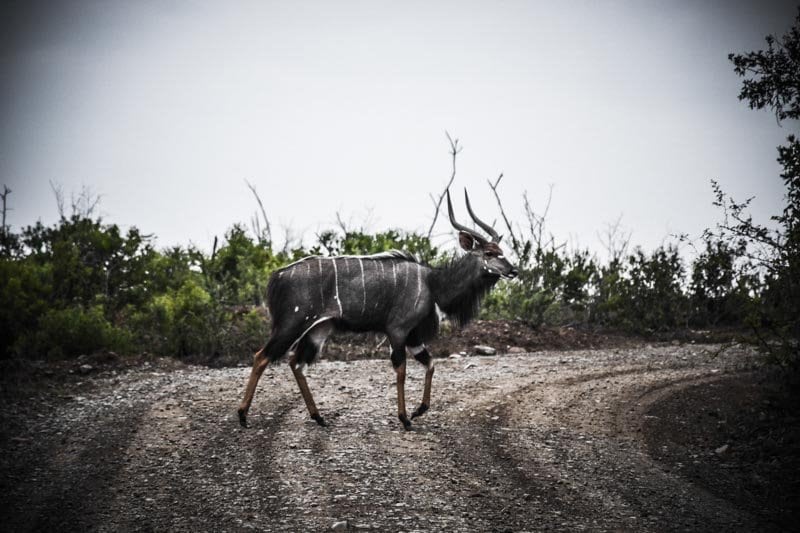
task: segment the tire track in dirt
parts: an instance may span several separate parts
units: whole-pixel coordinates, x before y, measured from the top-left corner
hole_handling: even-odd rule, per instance
[[[693,383],[714,378],[715,374],[697,377],[697,370],[677,369],[648,370],[644,367],[630,367],[572,377],[521,389],[515,403],[505,405],[495,431],[484,431],[484,438],[498,447],[510,448],[514,457],[513,468],[508,471],[529,494],[533,493],[538,503],[553,515],[546,529],[559,530],[617,530],[621,529],[653,531],[690,530],[712,525],[725,530],[751,531],[759,525],[753,518],[666,470],[650,458],[636,437],[645,408],[640,405],[644,398],[670,394]],[[614,386],[604,389],[602,384],[610,380]],[[531,420],[531,425],[525,428],[525,420]],[[682,513],[674,513],[677,506]]]
[[[346,520],[356,529],[397,530],[408,528],[409,523],[426,524],[427,530],[437,530],[436,506],[445,502],[430,491],[434,481],[427,474],[427,468],[438,462],[428,457],[437,458],[438,439],[419,422],[416,431],[404,432],[393,414],[394,394],[393,373],[383,360],[350,364],[328,363],[310,369],[308,378],[318,403],[329,424],[326,428],[316,427],[300,404],[297,391],[291,392],[298,402],[296,412],[271,429],[280,435],[283,451],[268,473],[287,491],[286,511],[279,518],[281,530],[327,530],[333,522]],[[412,377],[408,382],[410,398],[422,393]],[[371,384],[364,388],[363,380]]]
[[[49,515],[70,516],[62,507],[74,505],[73,524],[100,531],[135,530],[317,531],[329,529],[334,522],[347,520],[350,530],[395,531],[564,531],[745,529],[756,524],[750,516],[709,495],[650,459],[636,434],[648,405],[694,381],[736,370],[735,356],[723,361],[705,357],[699,347],[647,349],[596,351],[438,360],[431,409],[405,432],[396,418],[394,374],[388,361],[321,362],[307,370],[309,384],[329,427],[321,428],[309,418],[291,374],[284,365],[269,368],[260,382],[247,430],[239,428],[235,411],[249,369],[184,368],[167,372],[136,371],[121,380],[98,383],[98,393],[88,399],[66,403],[55,416],[53,429],[40,421],[10,438],[33,439],[41,435],[41,448],[11,450],[19,463],[34,457],[32,470],[3,467],[13,475],[11,523],[30,527]],[[410,410],[421,398],[424,369],[411,365],[405,381]],[[48,451],[64,462],[45,463],[39,452]],[[52,496],[70,490],[67,500]],[[67,524],[41,521],[42,526]]]
[[[3,500],[2,507],[9,514],[2,519],[3,525],[14,531],[43,530],[71,531],[92,529],[108,520],[108,503],[113,499],[118,475],[124,466],[126,445],[135,434],[139,421],[148,408],[149,400],[147,396],[124,400],[115,387],[81,395],[71,396],[55,410],[49,410],[46,405],[34,407],[39,412],[20,437],[25,443],[24,447],[4,450]],[[113,380],[114,385],[141,392],[147,389],[135,380],[127,381]]]
[[[215,529],[234,530],[246,529],[260,513],[272,514],[278,507],[270,502],[261,491],[261,480],[256,474],[259,466],[270,460],[273,439],[262,431],[248,433],[240,430],[231,415],[230,401],[239,391],[241,383],[228,377],[221,377],[217,371],[189,371],[190,379],[176,379],[156,391],[157,400],[152,403],[139,422],[135,438],[129,444],[126,451],[127,464],[118,477],[118,495],[110,505],[112,516],[104,526],[104,530],[152,530],[191,531]],[[279,404],[270,416],[280,421],[289,407]]]
[[[403,431],[394,414],[395,390],[391,368],[384,360],[352,364],[326,363],[310,369],[308,377],[318,403],[330,426],[321,429],[309,420],[295,390],[297,408],[279,424],[269,424],[284,452],[264,472],[264,476],[275,480],[286,493],[285,511],[270,523],[255,524],[261,528],[292,531],[325,530],[337,521],[347,520],[352,529],[386,531],[463,531],[490,530],[493,516],[482,512],[476,503],[487,483],[486,478],[464,468],[463,460],[474,462],[476,457],[462,458],[454,441],[475,442],[473,418],[467,417],[462,399],[444,396],[434,398],[435,408],[415,422],[413,431]],[[417,401],[421,395],[423,371],[410,370],[407,380],[408,398]],[[439,391],[455,386],[448,381],[447,364],[439,374]],[[479,374],[461,376],[470,378],[474,390],[479,389]],[[486,390],[499,391],[489,385]]]
[[[99,415],[83,427],[75,428],[75,433],[81,435],[78,439],[68,436],[61,440],[62,448],[56,451],[43,448],[35,453],[42,461],[26,465],[22,472],[5,479],[8,486],[3,488],[3,493],[12,501],[6,501],[3,506],[11,515],[3,518],[4,528],[15,531],[58,531],[87,530],[106,519],[104,511],[113,494],[114,481],[123,465],[124,447],[120,447],[119,443],[128,440],[133,432],[133,426],[119,426],[116,421],[120,414]],[[141,416],[143,409],[139,408],[122,415],[134,422]],[[24,515],[16,513],[22,507],[26,508]]]

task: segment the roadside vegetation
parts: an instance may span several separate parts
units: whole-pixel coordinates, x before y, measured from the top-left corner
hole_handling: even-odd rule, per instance
[[[8,187],[2,192],[3,218],[0,239],[0,358],[69,358],[98,351],[206,358],[238,356],[254,352],[269,335],[269,319],[263,304],[270,272],[306,255],[368,254],[395,248],[408,250],[433,265],[449,260],[453,252],[432,246],[431,235],[394,230],[373,232],[341,226],[317,235],[310,245],[275,247],[264,206],[248,225],[234,223],[210,253],[192,245],[157,250],[153,238],[132,227],[126,232],[96,215],[97,199],[85,191],[65,210],[61,191],[53,187],[61,219],[50,227],[40,223],[15,230],[5,220],[13,197]],[[720,223],[697,237],[683,236],[653,250],[632,247],[619,222],[607,226],[605,234],[606,259],[582,249],[570,250],[546,230],[547,208],[538,214],[523,197],[526,219],[521,224],[508,220],[503,209],[499,178],[489,184],[503,215],[505,243],[520,270],[519,280],[500,282],[484,304],[483,318],[519,320],[533,327],[564,326],[611,329],[646,336],[662,336],[689,329],[728,328],[760,346],[777,364],[797,368],[800,333],[800,141],[791,134],[777,152],[786,191],[784,209],[765,227],[748,215],[748,201],[733,200],[713,181],[711,201],[720,211]],[[753,108],[773,111],[778,121],[796,121],[800,116],[800,17],[784,38],[767,37],[767,50],[730,56],[736,73],[744,78],[740,98]],[[451,141],[454,180],[459,141]],[[679,244],[695,248],[691,258],[679,252]]]

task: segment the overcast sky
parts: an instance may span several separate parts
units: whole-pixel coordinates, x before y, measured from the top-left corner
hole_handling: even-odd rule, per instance
[[[798,12],[793,1],[681,1],[531,2],[238,2],[164,1],[3,2],[0,33],[0,181],[12,189],[8,219],[14,230],[38,220],[53,224],[58,216],[50,181],[60,184],[68,195],[86,186],[102,195],[101,212],[106,221],[156,234],[158,246],[193,243],[206,247],[235,222],[248,222],[257,206],[244,180],[256,185],[277,235],[287,226],[309,243],[316,231],[334,226],[338,211],[347,222],[374,230],[393,228],[426,231],[433,212],[429,194],[441,189],[451,174],[445,129],[462,141],[456,188],[468,187],[479,216],[494,221],[499,215],[486,180],[505,173],[501,191],[510,216],[523,222],[521,193],[528,190],[534,209],[542,210],[549,186],[554,186],[548,226],[559,240],[601,251],[597,233],[620,216],[634,243],[653,248],[674,232],[698,233],[719,219],[708,180],[716,179],[739,200],[754,195],[753,213],[760,222],[781,210],[783,193],[775,149],[798,125],[778,125],[772,113],[753,111],[737,99],[740,85],[726,54],[764,48],[765,34],[783,35]],[[436,229],[438,244],[453,242],[445,220]],[[466,219],[460,193],[455,209]]]

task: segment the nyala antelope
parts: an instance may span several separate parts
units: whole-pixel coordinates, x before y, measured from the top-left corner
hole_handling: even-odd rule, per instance
[[[314,362],[327,337],[334,331],[382,332],[387,335],[391,348],[391,359],[396,375],[398,417],[407,430],[412,425],[405,408],[406,349],[426,368],[423,397],[419,406],[411,415],[411,420],[429,410],[434,364],[425,344],[438,332],[440,312],[461,327],[476,315],[481,300],[501,277],[514,278],[518,271],[505,257],[499,245],[501,238],[493,228],[475,217],[465,190],[466,207],[473,221],[490,235],[490,239],[456,222],[448,190],[447,200],[450,222],[458,232],[460,246],[466,253],[446,266],[434,267],[419,263],[410,253],[391,251],[367,256],[307,257],[274,272],[268,284],[267,301],[272,320],[272,332],[266,346],[255,354],[254,362],[238,412],[240,424],[247,428],[247,416],[258,381],[267,366],[288,354],[289,363],[311,417],[321,425],[325,423],[316,406],[303,372],[303,366]]]

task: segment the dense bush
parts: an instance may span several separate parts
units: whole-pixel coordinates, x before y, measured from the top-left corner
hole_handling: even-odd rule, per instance
[[[7,239],[16,246],[4,248],[0,264],[0,325],[3,355],[70,357],[97,350],[148,352],[179,357],[236,359],[258,348],[268,336],[268,317],[263,305],[270,272],[311,252],[325,255],[373,253],[394,248],[408,249],[433,265],[452,259],[452,253],[436,250],[426,238],[412,233],[351,231],[322,233],[311,248],[274,252],[269,243],[252,238],[242,226],[234,225],[210,254],[193,247],[155,250],[150,239],[133,228],[123,235],[115,225],[73,216],[51,227],[31,226]],[[659,333],[687,326],[742,326],[753,321],[753,309],[766,305],[776,309],[786,288],[781,276],[755,274],[743,254],[747,247],[734,247],[710,233],[705,236],[705,247],[688,267],[675,246],[665,246],[648,253],[638,248],[603,263],[584,249],[567,252],[550,241],[546,247],[530,236],[516,235],[514,252],[520,272],[518,280],[500,282],[484,304],[484,317],[520,319],[534,326],[546,325],[585,324],[647,334]]]
[[[800,365],[800,140],[794,135],[789,135],[785,145],[778,147],[778,162],[783,170],[780,176],[786,189],[784,210],[772,217],[774,228],[755,223],[747,210],[749,201],[738,203],[726,195],[715,185],[718,206],[724,209],[725,218],[710,235],[740,250],[750,260],[749,277],[763,276],[764,282],[759,294],[759,303],[750,312],[750,322],[763,347],[779,364],[796,368]],[[744,78],[738,99],[746,101],[752,109],[767,109],[773,112],[778,122],[800,120],[800,7],[793,26],[780,40],[772,35],[766,37],[767,50],[729,55],[736,74]]]
[[[622,321],[625,328],[646,333],[671,330],[684,325],[688,322],[685,296],[682,290],[682,284],[684,277],[684,267],[676,247],[658,247],[652,254],[647,254],[638,248],[627,259],[626,276],[623,280],[621,294]]]
[[[393,249],[399,249],[407,251],[424,261],[435,262],[440,259],[438,250],[432,246],[429,239],[421,235],[393,230],[372,234],[359,230],[354,231],[346,230],[342,233],[334,231],[326,231],[317,236],[318,242],[310,249],[310,253],[332,256],[343,255],[360,255],[371,254]]]
[[[267,284],[272,271],[312,252],[327,255],[373,253],[395,248],[410,250],[423,259],[441,259],[426,237],[392,230],[374,234],[361,231],[325,232],[309,250],[301,249],[275,251],[260,235],[254,239],[242,225],[233,225],[209,254],[194,247],[175,247],[160,251],[153,249],[151,239],[133,228],[124,235],[116,225],[76,214],[49,227],[38,223],[16,234],[3,227],[0,255],[0,327],[2,356],[69,357],[100,350],[148,352],[180,357],[229,358],[257,350],[268,336],[268,316],[264,309]]]
[[[685,269],[680,255],[674,246],[659,248],[649,255],[639,248],[627,256],[604,265],[586,251],[576,251],[571,254],[561,253],[556,247],[546,251],[537,250],[528,264],[521,263],[520,281],[502,282],[487,300],[484,316],[488,318],[511,318],[525,321],[534,326],[545,324],[558,325],[589,324],[620,329],[638,333],[652,333],[672,330],[686,325],[691,319],[688,297],[683,288],[685,284]]]
[[[49,357],[73,357],[83,354],[88,354],[101,350],[112,350],[126,352],[132,349],[132,335],[129,330],[113,326],[107,319],[100,304],[85,309],[81,306],[47,310],[41,317],[36,328],[25,332],[17,342],[17,351]]]

